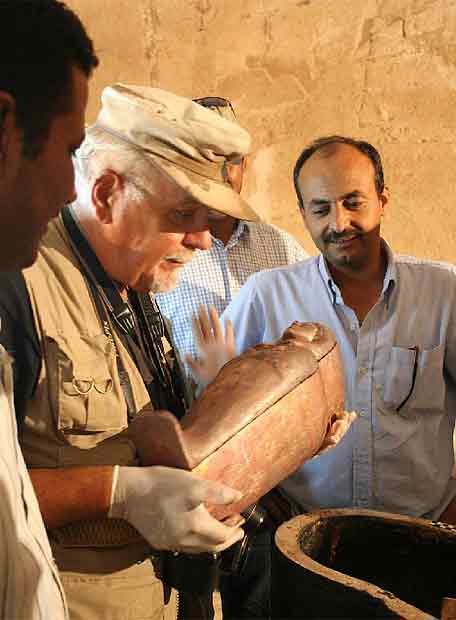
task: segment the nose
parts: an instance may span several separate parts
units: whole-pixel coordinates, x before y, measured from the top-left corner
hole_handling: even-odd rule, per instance
[[[350,220],[350,215],[348,211],[341,202],[335,202],[332,212],[332,216],[331,227],[335,232],[340,233],[344,231],[348,227]]]
[[[187,232],[183,241],[183,245],[191,249],[195,249],[206,250],[210,248],[212,243],[210,232],[208,229],[200,231],[194,232]]]

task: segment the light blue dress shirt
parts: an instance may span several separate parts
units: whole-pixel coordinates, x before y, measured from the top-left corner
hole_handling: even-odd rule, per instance
[[[317,321],[329,326],[340,345],[345,371],[346,409],[357,411],[359,417],[337,447],[309,461],[282,484],[282,489],[305,510],[335,507],[359,507],[437,519],[456,493],[456,480],[450,478],[454,462],[453,439],[456,405],[456,269],[451,265],[393,255],[385,242],[388,261],[381,297],[360,326],[353,310],[345,305],[339,289],[332,280],[322,255],[287,267],[274,269],[251,276],[222,316],[233,321],[238,353],[256,344],[276,341],[293,321]]]

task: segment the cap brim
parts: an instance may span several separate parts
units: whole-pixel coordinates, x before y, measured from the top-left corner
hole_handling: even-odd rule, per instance
[[[236,192],[226,183],[220,183],[202,176],[192,171],[186,169],[180,168],[174,164],[162,158],[147,153],[148,157],[165,173],[185,191],[192,196],[195,200],[212,209],[238,219],[253,221],[259,221],[260,217],[252,207]]]

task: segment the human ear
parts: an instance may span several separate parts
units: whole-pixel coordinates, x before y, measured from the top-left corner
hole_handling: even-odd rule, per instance
[[[298,209],[303,221],[305,228],[308,229],[308,224],[306,215],[306,211],[302,203],[299,198],[297,201],[297,203]]]
[[[244,173],[245,169],[245,156],[238,163],[234,163],[227,161],[225,162],[222,170],[222,174],[225,182],[230,185],[232,189],[238,193],[240,193],[242,189]]]
[[[114,171],[110,170],[105,170],[96,179],[92,186],[91,195],[92,203],[96,212],[97,218],[101,223],[108,224],[112,223],[112,208],[116,195],[122,190],[124,185],[122,177]]]
[[[242,172],[245,174],[249,166],[249,161],[248,163],[249,157],[246,155],[242,157],[241,165],[242,167]]]
[[[384,213],[386,208],[390,201],[390,191],[389,189],[386,185],[383,190],[379,195],[379,198],[381,205],[382,216]]]

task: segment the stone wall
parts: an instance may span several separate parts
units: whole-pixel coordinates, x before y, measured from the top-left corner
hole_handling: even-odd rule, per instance
[[[309,252],[314,253],[313,244],[305,232],[296,205],[291,178],[293,163],[305,144],[313,138],[335,132],[365,138],[378,147],[383,156],[387,181],[393,198],[384,221],[384,234],[397,251],[442,260],[456,261],[456,213],[454,192],[456,184],[456,0],[67,0],[82,17],[95,40],[102,64],[94,77],[88,119],[94,119],[102,87],[115,81],[151,84],[189,96],[218,95],[232,99],[240,121],[254,136],[254,148],[246,192],[266,220],[287,229],[299,238]]]

